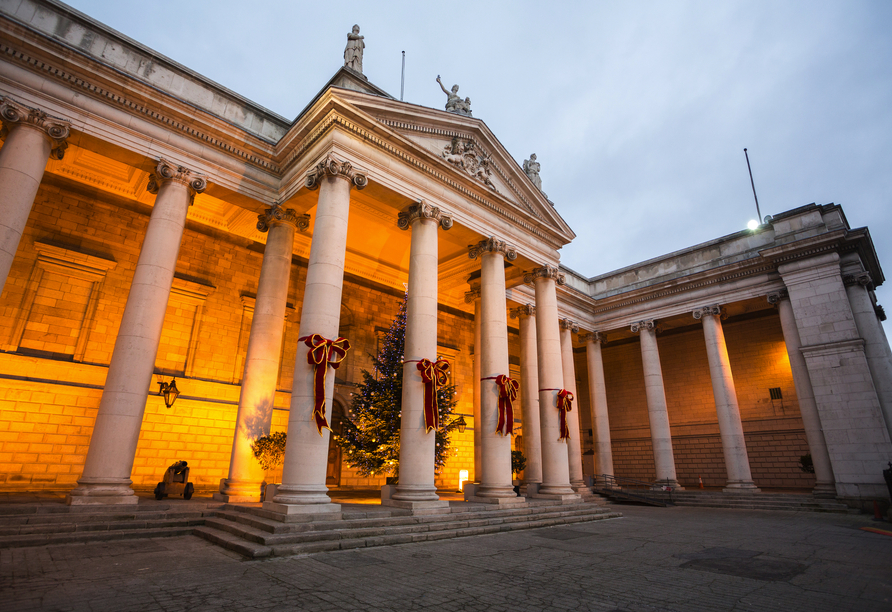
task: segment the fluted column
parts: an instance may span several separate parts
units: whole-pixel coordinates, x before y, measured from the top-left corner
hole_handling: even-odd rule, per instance
[[[603,367],[602,344],[605,340],[604,334],[596,331],[579,336],[586,345],[587,367],[588,373],[591,416],[594,432],[595,455],[597,462],[594,473],[599,474],[614,475],[605,379]]]
[[[8,132],[0,152],[0,294],[3,289],[49,158],[62,159],[70,129],[70,121],[50,116],[42,111],[25,106],[7,97],[0,97],[0,118]]]
[[[801,350],[801,341],[793,310],[787,291],[783,290],[768,295],[766,299],[777,307],[797,397],[806,437],[815,471],[816,483],[814,490],[815,496],[832,498],[836,496],[835,480],[830,457],[822,426],[811,380],[806,361]]]
[[[586,489],[583,478],[580,423],[581,419],[577,397],[575,366],[573,354],[572,334],[578,332],[579,328],[576,323],[568,319],[561,319],[559,323],[561,331],[560,339],[563,380],[563,388],[569,391],[574,396],[573,408],[567,415],[567,420],[570,431],[570,437],[567,442],[568,448],[568,461],[570,484],[574,491],[581,492]]]
[[[482,438],[481,415],[481,377],[480,373],[481,349],[481,304],[479,287],[465,293],[465,303],[474,303],[474,345],[473,368],[473,412],[474,426],[473,430],[474,450],[474,482],[479,484],[482,474]]]
[[[661,485],[681,489],[677,481],[669,420],[656,334],[656,320],[647,320],[631,324],[631,331],[640,335],[646,397],[654,457],[657,482]]]
[[[873,286],[871,276],[867,271],[856,274],[848,274],[843,277],[844,283],[858,332],[864,342],[864,351],[880,404],[887,430],[892,439],[892,362],[889,358],[888,345],[869,293]]]
[[[329,341],[338,337],[351,188],[363,189],[367,183],[366,175],[345,161],[341,161],[329,154],[309,172],[306,178],[306,187],[319,192],[301,314],[299,338],[318,334]],[[339,505],[331,503],[325,483],[330,433],[329,429],[318,431],[313,418],[314,398],[314,367],[307,362],[308,347],[300,341],[296,355],[282,481],[273,500],[264,502],[265,509],[284,514],[339,511]],[[325,418],[330,423],[335,379],[333,369],[327,368],[325,380]]]
[[[284,323],[290,277],[295,229],[306,230],[309,225],[309,215],[298,216],[292,209],[284,209],[277,204],[258,216],[257,230],[268,233],[262,262],[242,381],[228,477],[220,482],[220,492],[214,494],[215,500],[233,502],[259,502],[261,493],[260,488],[265,474],[253,454],[251,444],[257,439],[270,433],[276,387],[280,366],[280,355],[284,332]]]
[[[469,248],[469,258],[481,258],[481,372],[481,412],[482,472],[480,483],[475,492],[475,497],[487,501],[496,502],[517,498],[513,489],[511,463],[511,436],[497,432],[499,392],[495,377],[509,374],[506,290],[504,267],[505,260],[513,261],[516,257],[515,249],[503,241],[490,237]]]
[[[509,313],[511,317],[519,319],[520,339],[520,382],[523,441],[523,450],[526,460],[523,484],[537,484],[542,483],[541,433],[539,407],[536,322],[536,309],[531,303],[520,307],[511,309]]]
[[[724,490],[728,492],[758,492],[759,490],[753,482],[748,457],[738,402],[726,344],[720,319],[722,312],[720,305],[712,305],[692,311],[694,318],[702,321],[710,374],[728,480]]]
[[[452,218],[421,200],[399,215],[398,226],[405,231],[411,227],[411,238],[401,407],[401,424],[399,458],[399,481],[391,500],[382,500],[384,504],[414,507],[438,505],[448,506],[448,501],[440,501],[436,492],[435,471],[436,429],[427,430],[424,412],[425,386],[417,366],[422,359],[437,361],[438,259],[438,226],[448,230],[452,225]]]
[[[131,285],[114,348],[82,475],[76,488],[70,492],[66,502],[72,505],[97,504],[137,504],[137,499],[130,487],[130,477],[149,389],[188,209],[195,195],[206,188],[207,180],[186,168],[160,160],[148,186],[149,191],[157,194]]]
[[[564,284],[564,277],[555,266],[545,265],[526,274],[524,278],[526,283],[534,282],[536,315],[537,351],[542,466],[542,483],[536,496],[563,499],[575,499],[579,497],[570,486],[568,449],[566,441],[560,439],[560,418],[557,402],[558,390],[563,388],[563,376],[556,289],[556,283]]]

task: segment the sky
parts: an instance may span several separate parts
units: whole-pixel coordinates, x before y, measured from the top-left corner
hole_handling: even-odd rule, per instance
[[[851,227],[867,226],[891,281],[877,291],[880,302],[892,307],[892,258],[892,1],[748,0],[533,2],[324,2],[165,0],[68,0],[73,7],[278,114],[293,120],[342,64],[346,35],[355,22],[365,37],[364,72],[371,82],[399,98],[402,50],[406,52],[405,101],[441,109],[447,100],[435,81],[437,75],[471,99],[474,117],[482,119],[519,164],[536,152],[544,190],[579,238],[560,251],[562,264],[589,277],[742,230],[757,215],[743,148],[747,148],[763,217],[814,202],[842,204]]]

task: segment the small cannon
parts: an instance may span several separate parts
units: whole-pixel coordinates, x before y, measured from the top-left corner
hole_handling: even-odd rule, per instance
[[[168,467],[164,475],[163,481],[158,483],[154,491],[155,499],[160,500],[171,495],[182,495],[185,500],[191,499],[194,491],[194,484],[188,481],[189,473],[189,468],[186,461],[179,461]]]

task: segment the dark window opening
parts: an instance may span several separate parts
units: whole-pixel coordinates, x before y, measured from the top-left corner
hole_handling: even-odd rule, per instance
[[[782,399],[782,395],[781,388],[771,388],[769,389],[770,397],[773,400],[780,400]]]

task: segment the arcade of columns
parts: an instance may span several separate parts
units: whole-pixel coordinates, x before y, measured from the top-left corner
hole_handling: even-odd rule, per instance
[[[137,504],[129,479],[187,213],[193,196],[206,188],[208,179],[186,168],[160,160],[148,188],[157,195],[123,315],[82,476],[68,498],[70,504]],[[520,323],[522,406],[524,416],[525,488],[532,495],[569,500],[584,491],[578,408],[565,413],[570,439],[562,439],[558,393],[576,394],[572,339],[579,325],[559,317],[556,286],[564,281],[556,266],[546,264],[525,274],[524,281],[534,285],[535,303],[510,309]],[[452,217],[421,200],[399,215],[398,226],[411,233],[399,486],[388,503],[411,508],[441,505],[434,484],[434,436],[426,430],[423,412],[424,383],[415,362],[436,357],[437,339],[437,229],[449,230]],[[256,501],[263,476],[251,458],[246,424],[274,393],[292,250],[295,231],[308,228],[309,218],[275,204],[259,217],[258,228],[269,233],[261,270],[242,387],[228,479],[221,481],[220,500]],[[465,298],[475,304],[475,381],[475,499],[495,503],[518,503],[511,482],[510,436],[496,431],[499,414],[499,390],[495,378],[508,373],[508,352],[505,262],[517,258],[513,247],[493,236],[469,247],[469,257],[481,259],[480,285]],[[305,186],[319,194],[300,325],[301,339],[317,334],[328,340],[337,339],[351,190],[366,187],[366,174],[329,154],[308,173]],[[7,134],[0,158],[0,287],[5,283],[49,157],[62,158],[70,123],[4,97],[0,111]],[[300,352],[296,360],[282,485],[264,507],[280,513],[336,511],[324,486],[330,430],[318,430],[314,418],[314,368]],[[726,490],[755,492],[721,320],[722,307],[710,304],[691,313],[702,323],[727,475]],[[815,493],[834,495],[834,475],[794,314],[786,290],[766,296],[778,310],[817,481]],[[678,488],[657,339],[658,321],[646,319],[631,323],[631,332],[639,333],[648,413],[658,483]],[[863,272],[842,278],[886,421],[892,424],[892,366],[885,337],[868,292],[870,276]],[[580,334],[585,347],[598,473],[613,474],[602,352],[605,329]],[[325,419],[331,419],[334,376],[325,378]],[[264,417],[269,432],[271,410]]]

